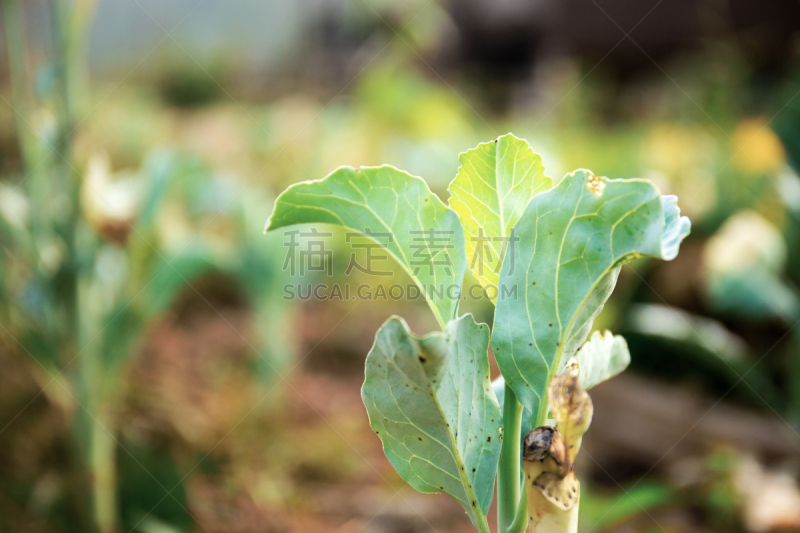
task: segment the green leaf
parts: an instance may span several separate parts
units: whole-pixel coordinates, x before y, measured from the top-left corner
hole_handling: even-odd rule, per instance
[[[303,223],[328,223],[343,226],[367,235],[371,232],[375,241],[384,246],[420,287],[437,319],[442,327],[456,315],[461,286],[466,266],[464,235],[458,216],[434,195],[423,180],[390,166],[358,168],[344,167],[338,169],[322,180],[299,183],[290,187],[280,195],[267,225],[266,231]]]
[[[390,318],[377,333],[375,343],[367,357],[365,382],[362,388],[362,398],[369,414],[370,424],[382,441],[386,455],[400,475],[417,490],[427,493],[444,492],[462,503],[474,524],[485,523],[485,516],[491,501],[501,444],[502,426],[501,413],[491,385],[488,357],[489,328],[484,324],[477,325],[470,313],[448,323],[445,331],[422,337],[413,336],[404,320],[396,317]]]
[[[449,185],[450,196],[449,205],[459,216],[464,227],[470,269],[495,302],[502,261],[508,245],[512,229],[535,194],[552,188],[552,179],[545,175],[541,157],[533,151],[527,142],[509,133],[491,142],[480,144],[475,148],[459,155],[460,166],[457,176]]]
[[[534,197],[514,229],[514,237],[519,239],[511,261],[506,261],[502,270],[492,343],[500,369],[520,401],[534,416],[535,425],[542,425],[547,415],[546,388],[563,359],[569,359],[583,343],[591,329],[592,323],[614,288],[621,266],[635,257],[650,256],[665,258],[674,257],[680,241],[689,231],[689,220],[677,215],[677,206],[670,198],[662,199],[657,188],[646,179],[610,180],[594,176],[590,171],[580,170],[566,176],[558,186]]]
[[[630,363],[630,355],[626,341],[622,336],[612,334],[608,331],[601,333],[596,330],[575,355],[578,363],[580,384],[587,390],[596,385],[611,378],[625,370]],[[563,371],[567,361],[563,358],[559,372]]]

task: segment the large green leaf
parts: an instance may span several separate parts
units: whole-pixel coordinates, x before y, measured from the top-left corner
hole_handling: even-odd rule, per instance
[[[380,329],[366,362],[366,376],[362,391],[362,398],[367,409],[371,425],[382,441],[386,455],[403,478],[417,490],[428,493],[443,492],[455,498],[464,506],[474,523],[485,523],[485,515],[491,501],[501,444],[502,426],[501,413],[491,385],[488,357],[489,327],[476,324],[471,314],[449,322],[444,331],[420,338],[412,334],[404,321],[396,317],[389,319]]]
[[[534,195],[552,187],[552,179],[545,175],[541,157],[533,152],[527,142],[509,133],[493,141],[480,144],[475,148],[459,155],[460,166],[457,176],[449,185],[450,197],[449,206],[457,212],[464,227],[470,269],[493,300],[496,300],[500,270],[512,230]]]
[[[673,199],[661,196],[655,185],[645,179],[611,180],[598,177],[584,169],[568,175],[557,187],[535,196],[514,229],[514,236],[519,238],[513,261],[505,261],[500,280],[501,295],[497,303],[492,343],[500,369],[522,404],[532,412],[536,425],[544,422],[547,414],[546,387],[564,359],[571,357],[586,339],[595,316],[599,313],[614,287],[622,264],[636,257],[647,256],[670,258],[675,256],[679,243],[689,232],[689,219],[677,215],[677,207]]]
[[[464,234],[457,215],[440,201],[423,180],[390,166],[358,168],[344,167],[338,169],[322,180],[299,183],[290,187],[280,195],[267,225],[267,231],[302,223],[328,223],[343,226],[362,233],[384,234],[374,240],[385,247],[421,288],[434,314],[442,327],[456,315],[460,290],[466,266]]]
[[[630,355],[626,341],[622,336],[611,334],[608,330],[602,333],[595,331],[579,350],[575,356],[578,364],[580,384],[587,390],[596,385],[611,378],[625,370],[630,363]],[[559,372],[564,370],[567,362],[566,358],[561,361]]]

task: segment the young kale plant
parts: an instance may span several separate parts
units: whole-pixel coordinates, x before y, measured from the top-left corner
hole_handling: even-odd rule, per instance
[[[568,174],[556,186],[527,142],[508,134],[461,154],[459,172],[450,185],[449,207],[433,194],[423,180],[390,166],[338,169],[322,180],[300,183],[288,188],[277,200],[266,231],[303,223],[329,223],[367,234],[391,235],[381,243],[419,286],[443,331],[418,338],[402,318],[392,316],[380,329],[367,359],[362,395],[372,427],[382,441],[388,459],[407,482],[422,493],[446,493],[460,502],[478,531],[490,532],[487,516],[496,481],[498,497],[498,532],[576,532],[580,487],[572,466],[592,417],[592,403],[585,390],[623,371],[631,359],[624,339],[608,332],[591,334],[593,321],[614,289],[622,265],[645,255],[671,261],[690,230],[690,221],[681,215],[675,196],[663,196],[652,182],[640,179],[606,179],[584,169]],[[458,304],[469,253],[470,268],[496,306],[492,331],[468,314],[458,316]],[[490,342],[502,376],[493,385],[490,381],[488,350]],[[434,236],[447,237],[447,246],[432,246]],[[412,253],[424,242],[428,254]]]

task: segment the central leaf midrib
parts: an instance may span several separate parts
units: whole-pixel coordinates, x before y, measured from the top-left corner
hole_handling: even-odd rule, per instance
[[[500,188],[501,188],[501,183],[499,169],[500,161],[498,155],[500,145],[500,141],[495,144],[495,154],[494,152],[495,160],[495,191],[497,195],[499,216],[500,220],[501,241],[500,242],[501,248],[499,252],[496,248],[495,251],[498,255],[498,264],[501,264],[504,259],[501,255],[504,241],[502,239],[506,237],[506,227],[504,211]],[[516,166],[516,158],[514,163]],[[513,183],[513,176],[512,178],[512,185]]]
[[[390,386],[388,389],[398,410],[407,419],[407,424],[415,428],[422,434],[441,446],[449,452],[453,458],[455,465],[459,464],[452,450],[444,443],[440,441],[430,433],[413,422],[411,417],[405,412],[394,394],[394,389]],[[409,448],[407,444],[396,437],[384,427],[384,433],[408,451],[412,458],[416,458],[424,461],[432,465],[435,469],[439,470],[457,481],[461,481],[463,487],[463,480],[449,472],[440,466],[431,462],[430,460],[418,455]],[[386,359],[392,361],[392,363],[400,374],[404,376],[406,380],[413,384],[415,383],[402,369],[394,360],[394,356]],[[401,422],[393,420],[382,412],[374,398],[370,398],[372,405],[386,420],[390,420],[395,423],[401,423]],[[427,484],[435,488],[436,487],[417,474],[417,477]],[[386,354],[381,347],[380,349],[382,353]],[[410,460],[408,462],[410,467]],[[454,497],[458,498],[455,494]]]
[[[569,340],[573,337],[569,336],[573,329],[575,320],[585,306],[588,299],[592,294],[598,283],[614,270],[613,266],[626,256],[633,252],[628,252],[615,258],[612,247],[611,252],[611,259],[608,264],[609,266],[602,271],[601,275],[596,277],[576,308],[562,334],[560,332],[558,346],[552,362],[548,368],[548,374],[546,384],[550,382],[555,374],[555,370],[560,366],[560,362]],[[540,399],[539,411],[537,415],[537,426],[545,423],[547,414],[548,402],[544,394]],[[612,226],[612,231],[622,220],[648,203],[650,199],[639,204],[619,217]],[[562,238],[562,246],[569,228],[576,217],[578,206],[585,195],[581,195],[574,213],[569,222]],[[555,306],[560,327],[560,319],[557,302]],[[556,303],[558,296],[558,286],[556,281]],[[556,280],[561,269],[556,268]],[[557,263],[560,263],[561,249],[560,249]],[[595,216],[599,216],[599,213],[589,213]]]
[[[449,438],[460,477],[467,496],[470,501],[466,502],[467,506],[472,508],[473,512],[476,516],[476,522],[479,518],[485,522],[485,516],[478,500],[473,486],[468,477],[465,464],[458,449],[457,443],[453,434],[453,429],[451,428],[446,431]],[[428,375],[423,367],[423,373],[440,416],[447,427],[447,418],[442,408],[437,395]],[[454,356],[449,347],[446,352],[448,358]],[[459,418],[460,416],[460,403],[459,405]],[[458,327],[456,327],[456,335],[458,331]],[[473,501],[475,505],[470,505]],[[459,400],[461,395],[459,393]]]
[[[351,229],[370,239],[381,246],[394,256],[397,262],[418,286],[421,286],[426,295],[428,294],[427,288],[418,277],[414,275],[410,268],[410,263],[401,246],[396,245],[391,248],[366,234],[364,230],[346,223],[341,217],[329,209],[323,207],[315,206],[318,209],[330,213],[343,222],[343,227]],[[330,197],[336,200],[341,200],[366,209],[390,234],[394,235],[394,231],[371,207],[367,202],[361,203],[342,196],[328,187],[330,193]],[[446,323],[437,306],[428,305],[441,327]],[[419,211],[412,206],[406,199],[412,210],[416,213],[420,228],[424,231],[425,227],[422,223]],[[310,196],[327,198],[326,196],[316,193],[306,192],[302,192],[298,194]],[[435,286],[437,282],[436,269],[434,265],[432,278]],[[362,197],[366,198],[364,194],[353,183],[353,188],[357,190]],[[431,253],[430,247],[426,241],[426,250]],[[395,250],[398,250],[402,257],[399,257]],[[455,266],[451,267],[455,273]],[[433,262],[432,256],[430,261]]]

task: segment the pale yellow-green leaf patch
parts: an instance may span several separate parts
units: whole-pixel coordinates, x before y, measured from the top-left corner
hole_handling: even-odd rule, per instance
[[[464,228],[469,267],[494,302],[497,298],[499,275],[503,260],[511,244],[510,238],[512,229],[535,194],[552,188],[552,179],[545,175],[541,157],[533,151],[528,142],[511,134],[506,134],[491,142],[483,143],[459,156],[460,166],[457,176],[449,185],[450,196],[449,205],[458,214]]]

